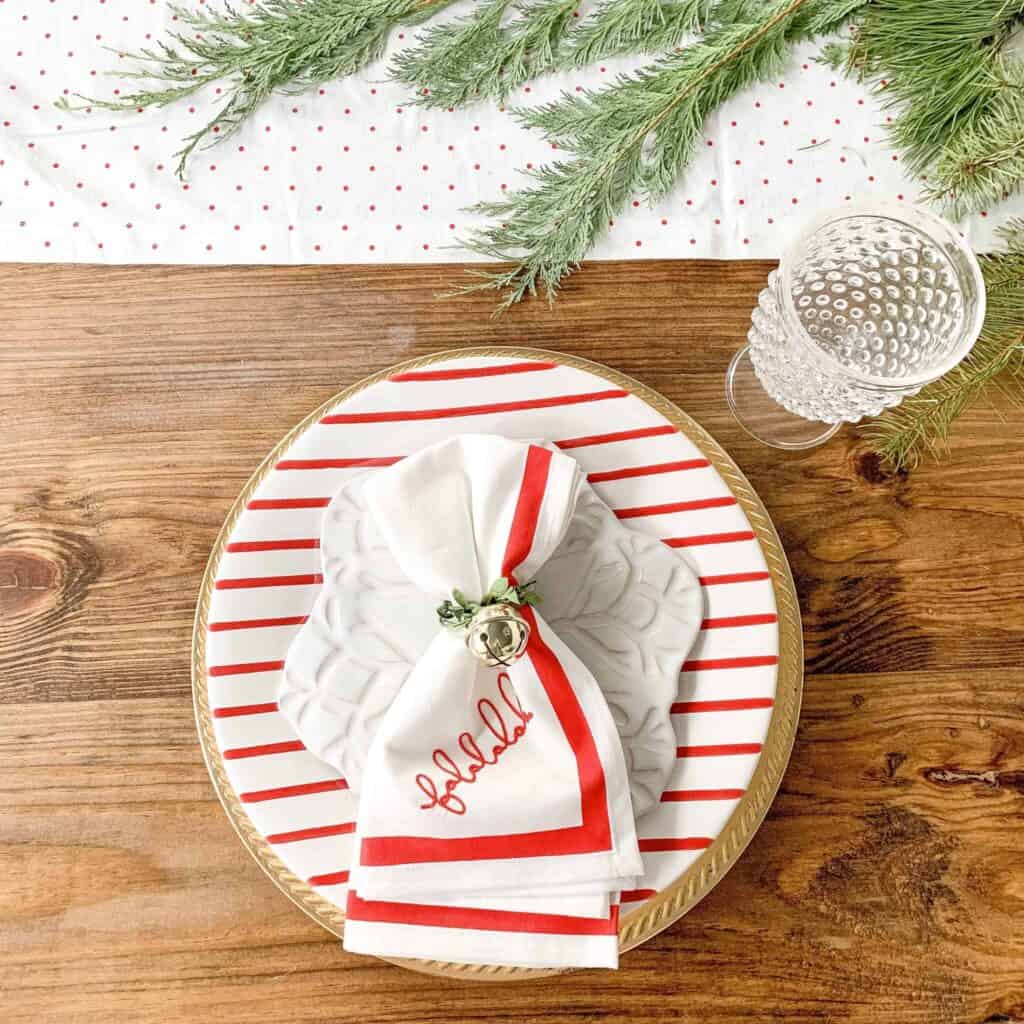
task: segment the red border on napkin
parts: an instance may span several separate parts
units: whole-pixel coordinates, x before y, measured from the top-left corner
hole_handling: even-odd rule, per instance
[[[417,863],[522,858],[603,852],[613,848],[603,767],[588,722],[559,659],[541,637],[536,618],[529,606],[519,609],[532,628],[526,654],[534,667],[576,759],[581,799],[581,825],[558,829],[503,835],[446,838],[403,836],[363,837],[360,846],[360,865],[375,867]],[[511,580],[532,549],[552,461],[551,450],[530,445],[503,563],[503,574]]]

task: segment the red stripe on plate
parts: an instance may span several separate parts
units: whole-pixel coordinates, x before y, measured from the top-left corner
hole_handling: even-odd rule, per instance
[[[667,790],[662,793],[661,802],[688,802],[730,800],[739,799],[746,790],[738,788],[724,788],[720,789]]]
[[[333,779],[314,782],[240,793],[240,800],[244,803],[250,803],[294,797],[347,789],[348,785],[344,779]]]
[[[615,510],[615,515],[620,519],[626,519],[647,516],[722,507],[737,505],[737,498],[729,496],[690,500],[658,505],[642,506]]]
[[[278,711],[278,707],[276,702],[263,703],[215,708],[212,713],[214,718],[227,718],[269,713]]]
[[[623,468],[618,470],[590,473],[587,478],[590,483],[598,483],[644,476],[696,469],[709,467],[709,460],[702,458],[691,459],[665,463]]]
[[[682,838],[669,838],[641,839],[638,844],[641,852],[662,852],[706,849],[711,845],[713,840],[708,837],[686,837]]]
[[[337,824],[307,828],[273,834],[265,836],[268,842],[276,845],[327,837],[350,834],[355,833],[356,822],[345,822]]]
[[[230,553],[246,553],[282,550],[301,550],[318,549],[320,545],[319,538],[293,538],[286,539],[234,542],[227,544],[225,550]]]
[[[349,871],[344,870],[312,876],[308,879],[308,884],[315,886],[323,886],[339,884],[346,884],[349,880]]]
[[[268,587],[308,585],[320,584],[324,581],[321,573],[317,573],[293,575],[240,578],[216,580],[215,589],[226,590]]]
[[[701,625],[701,629],[706,630],[721,628],[730,628],[773,623],[777,622],[777,615],[773,613],[753,614],[711,618],[704,619]]]
[[[306,748],[300,740],[292,740],[245,747],[230,748],[223,751],[222,756],[227,760],[231,760],[265,756],[283,753],[304,751]]]
[[[335,469],[385,467],[393,465],[400,461],[404,456],[385,457],[309,459],[288,459],[279,461],[275,466],[275,470],[288,471]]]
[[[664,543],[670,547],[675,548],[728,543],[755,540],[755,535],[753,531],[736,531],[722,533],[697,535],[664,539]]]
[[[699,576],[699,582],[704,586],[720,585],[749,582],[769,580],[771,574],[767,571],[752,571],[717,575]]]
[[[741,699],[731,699],[676,702],[671,707],[671,714],[683,714],[769,708],[773,706],[773,698],[743,698]]]
[[[392,382],[418,382],[466,379],[534,372],[555,369],[557,364],[533,361],[507,364],[497,366],[427,371],[415,371],[398,374],[388,378]]]
[[[620,903],[626,903],[639,902],[651,898],[657,894],[657,890],[653,889],[637,889],[633,890],[625,890],[620,893]]]
[[[617,389],[598,392],[477,405],[435,409],[405,410],[327,415],[320,422],[325,425],[363,423],[396,422],[464,417],[578,404],[629,397],[629,392]]]
[[[682,672],[725,669],[757,667],[774,665],[778,663],[778,656],[742,656],[727,658],[684,661]]]
[[[303,624],[308,620],[308,616],[288,616],[286,617],[240,620],[229,620],[211,623],[207,626],[211,632],[218,632],[256,628],[266,628],[299,625]]]
[[[268,661],[211,666],[208,670],[208,676],[215,677],[249,674],[271,671],[277,671],[284,668],[284,660]]]
[[[562,450],[593,446],[629,440],[674,434],[678,433],[677,429],[669,425],[586,436],[554,442]]]
[[[618,907],[613,907],[609,917],[603,920],[562,915],[504,911],[393,902],[362,899],[350,889],[346,910],[347,919],[356,921],[418,925],[476,930],[572,935],[616,935],[618,927]]]
[[[735,743],[733,744],[724,744],[683,746],[677,747],[676,756],[682,758],[712,756],[728,756],[754,754],[759,753],[762,749],[762,743]]]
[[[251,500],[245,507],[250,510],[287,510],[326,507],[330,502],[330,497],[305,497],[301,498],[259,499]]]

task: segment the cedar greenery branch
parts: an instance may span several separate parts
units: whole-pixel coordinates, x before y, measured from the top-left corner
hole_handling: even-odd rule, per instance
[[[508,265],[499,271],[466,271],[481,280],[461,290],[497,289],[504,294],[496,313],[541,290],[550,302],[564,279],[575,270],[615,217],[636,195],[655,203],[671,189],[694,154],[707,116],[740,90],[780,72],[793,44],[837,30],[865,0],[721,0],[715,11],[716,24],[702,39],[634,74],[621,76],[609,87],[564,95],[554,103],[514,112],[522,124],[536,130],[570,157],[528,172],[529,184],[496,201],[474,207],[493,221],[464,240],[470,250]]]
[[[127,112],[170,105],[217,83],[225,83],[227,98],[207,124],[184,139],[176,172],[184,179],[187,162],[197,148],[209,146],[231,137],[275,93],[299,93],[319,84],[352,74],[381,58],[391,31],[397,26],[417,24],[454,0],[263,0],[242,11],[226,2],[220,10],[188,8],[170,3],[169,10],[184,27],[156,48],[118,54],[137,67],[112,73],[140,83],[138,88],[111,101],[76,94],[77,106],[62,97],[56,104],[62,110],[92,107]]]

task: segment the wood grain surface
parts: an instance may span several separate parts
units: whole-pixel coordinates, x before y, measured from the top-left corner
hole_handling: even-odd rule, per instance
[[[723,376],[770,264],[634,262],[588,266],[552,311],[537,302],[492,321],[489,298],[436,301],[458,271],[441,267],[200,268],[0,267],[0,1007],[4,1024],[64,1022],[549,1022],[864,1022],[868,1024],[1010,1024],[1024,1019],[1024,420],[981,406],[961,422],[950,461],[895,475],[878,463],[851,427],[824,448],[797,456],[761,448],[738,429],[724,403]],[[206,777],[192,719],[189,672],[191,618],[205,560],[227,508],[263,455],[293,424],[342,387],[395,361],[436,350],[486,344],[527,345],[581,354],[641,379],[686,409],[728,448],[772,512],[793,566],[803,609],[808,671],[803,716],[791,765],[769,818],[735,868],[698,908],[610,972],[584,972],[540,983],[494,986],[430,978],[346,954],[266,879],[231,830]]]

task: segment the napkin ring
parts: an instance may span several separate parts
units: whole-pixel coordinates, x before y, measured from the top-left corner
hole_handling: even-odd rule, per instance
[[[495,581],[479,601],[473,601],[457,589],[453,590],[453,599],[444,601],[437,609],[439,620],[444,627],[451,629],[465,629],[465,645],[473,655],[490,667],[508,666],[524,654],[530,637],[530,626],[518,608],[537,604],[540,599],[534,589],[534,581],[521,585],[503,576]]]
[[[467,628],[465,644],[473,655],[490,667],[507,666],[520,658],[525,652],[530,636],[530,626],[514,605],[505,602],[484,606],[474,615]]]

